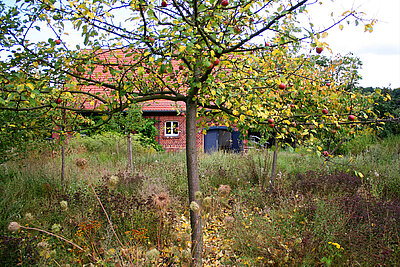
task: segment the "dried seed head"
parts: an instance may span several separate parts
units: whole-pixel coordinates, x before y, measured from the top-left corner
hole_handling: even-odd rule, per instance
[[[32,221],[34,218],[32,214],[30,213],[26,213],[25,215],[25,219],[29,221]]]
[[[202,202],[202,206],[206,207],[206,208],[211,206],[212,204],[212,198],[210,197],[205,197]]]
[[[200,207],[197,202],[193,201],[190,203],[190,208],[193,212],[198,213],[200,211]]]
[[[161,210],[165,210],[168,206],[170,202],[170,198],[168,194],[169,193],[163,192],[154,196],[153,201],[153,202],[157,209]]]
[[[191,257],[191,251],[188,247],[187,249],[182,250],[181,255],[184,261],[190,261]]]
[[[110,178],[108,183],[110,187],[115,187],[119,182],[119,177],[114,175],[113,174]]]
[[[151,250],[146,252],[146,257],[149,261],[153,262],[157,260],[160,254],[158,250],[155,248]]]
[[[10,222],[10,224],[8,226],[8,230],[12,232],[14,232],[20,229],[20,227],[21,227],[19,223],[15,222]]]
[[[218,187],[218,192],[220,197],[227,197],[229,194],[231,190],[231,187],[228,185],[220,185],[219,189]]]
[[[224,224],[229,228],[233,227],[234,221],[235,223],[235,218],[231,216],[226,216],[224,219]]]
[[[62,228],[60,224],[53,224],[52,227],[52,231],[55,232],[59,232],[61,229]]]
[[[200,199],[202,196],[202,192],[200,191],[196,191],[195,193],[195,197],[196,199]]]
[[[62,210],[67,211],[68,209],[68,202],[66,201],[61,201],[60,204]]]
[[[45,241],[41,241],[43,242],[39,242],[37,245],[38,248],[45,249],[48,247],[48,243]]]
[[[77,166],[82,169],[85,169],[87,165],[87,160],[84,158],[80,158],[75,161],[76,166]]]

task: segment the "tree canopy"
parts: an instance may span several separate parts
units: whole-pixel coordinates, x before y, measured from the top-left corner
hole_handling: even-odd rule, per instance
[[[195,193],[199,190],[196,143],[196,128],[198,113],[220,123],[248,128],[255,124],[267,125],[271,131],[278,131],[279,136],[316,136],[315,132],[345,124],[376,121],[377,118],[371,109],[372,98],[352,90],[357,77],[355,72],[357,61],[343,57],[327,59],[319,55],[329,50],[329,45],[323,41],[332,27],[342,27],[346,23],[363,24],[366,31],[372,31],[374,20],[366,20],[356,10],[348,10],[337,16],[332,13],[332,23],[324,27],[318,26],[307,11],[310,5],[320,5],[323,9],[323,1],[305,0],[195,0],[191,1],[171,0],[119,0],[25,0],[10,8],[1,5],[0,43],[2,54],[0,73],[1,86],[0,109],[14,111],[41,111],[54,120],[61,113],[75,121],[84,121],[83,112],[101,114],[105,123],[116,113],[121,112],[132,104],[161,99],[185,103],[189,202],[201,204]],[[193,265],[201,266],[201,216],[196,210],[191,211]]]

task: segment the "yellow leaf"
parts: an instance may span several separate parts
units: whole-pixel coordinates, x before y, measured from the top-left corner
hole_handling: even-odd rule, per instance
[[[343,30],[343,25],[339,25],[339,29],[342,30]]]
[[[241,114],[240,116],[240,120],[243,122],[245,119],[245,115]]]
[[[27,83],[26,86],[30,88],[32,90],[34,90],[34,86],[30,83]]]
[[[103,118],[101,119],[105,121],[109,118],[108,117],[107,115],[103,115],[101,118]]]
[[[318,150],[322,151],[321,150],[323,149],[319,146],[317,146]]]
[[[322,38],[325,38],[329,35],[327,34],[329,33],[325,32],[323,33],[322,34]]]

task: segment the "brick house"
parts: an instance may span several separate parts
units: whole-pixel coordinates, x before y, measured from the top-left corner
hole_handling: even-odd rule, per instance
[[[153,119],[158,132],[156,140],[166,151],[183,151],[186,147],[186,134],[185,111],[185,103],[181,102],[175,102],[168,100],[155,100],[141,103],[144,117]],[[198,129],[197,136],[197,148],[201,151],[209,152],[217,150],[227,150],[242,151],[243,144],[238,131],[228,131],[227,127],[221,126],[215,126],[209,128],[204,134],[202,129]],[[97,65],[89,75],[98,81],[103,82],[112,82],[108,72],[110,68],[122,68],[123,65],[133,65],[136,63],[130,58],[126,58],[124,54],[118,50],[111,51],[105,50],[100,57],[104,62],[104,65]],[[80,89],[95,94],[109,94],[108,89],[100,86],[92,85],[87,85]],[[85,108],[94,108],[98,105],[97,101],[85,101]],[[178,62],[173,62],[174,68],[178,69]],[[84,53],[91,53],[87,49]]]
[[[185,103],[177,103],[166,100],[159,100],[143,104],[143,113],[144,117],[153,119],[158,132],[155,140],[167,151],[183,151],[186,147],[186,135],[185,112]],[[238,131],[228,131],[227,127],[221,126],[211,126],[204,134],[203,129],[199,128],[197,132],[197,147],[200,151],[209,152],[220,150],[232,150],[239,153],[243,148],[243,144]]]

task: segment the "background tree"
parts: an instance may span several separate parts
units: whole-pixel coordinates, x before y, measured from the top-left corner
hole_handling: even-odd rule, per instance
[[[320,54],[327,44],[320,41],[330,27],[347,20],[361,21],[358,13],[352,10],[345,13],[326,28],[317,30],[313,24],[304,23],[309,19],[306,8],[318,1],[300,0],[230,1],[224,0],[188,1],[172,0],[167,2],[138,0],[128,1],[59,1],[45,0],[21,2],[14,8],[1,8],[0,45],[10,56],[2,62],[0,75],[8,80],[2,84],[0,110],[49,110],[49,116],[54,112],[80,112],[101,114],[105,123],[115,114],[128,108],[130,104],[161,99],[186,103],[186,148],[189,203],[195,202],[200,206],[200,200],[195,197],[199,187],[199,178],[197,165],[196,128],[199,107],[202,115],[222,117],[226,123],[232,124],[258,121],[265,122],[272,116],[284,124],[296,115],[304,119],[303,124],[322,124],[312,119],[316,114],[313,104],[307,97],[318,91],[321,96],[326,83],[320,82],[329,78],[301,53],[310,48]],[[201,266],[202,237],[201,216],[195,209],[190,211],[192,234],[192,265]],[[72,49],[66,34],[74,34],[75,30],[83,37]],[[283,105],[295,100],[294,106],[302,109],[306,114],[293,114]],[[334,123],[350,112],[341,111],[340,115],[316,116]],[[51,32],[40,40],[35,39],[37,34],[47,28]],[[306,134],[311,129],[301,128],[300,134]],[[370,29],[373,24],[367,22],[366,28]],[[317,106],[328,105],[326,101]],[[285,88],[287,93],[279,94]],[[218,112],[204,112],[211,109]],[[57,99],[63,99],[62,104]]]

